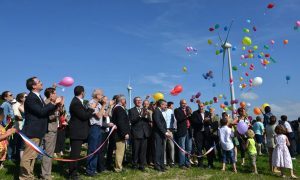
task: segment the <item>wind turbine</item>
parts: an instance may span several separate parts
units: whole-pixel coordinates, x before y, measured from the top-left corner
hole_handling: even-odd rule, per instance
[[[132,106],[132,89],[133,89],[130,84],[130,79],[129,77],[129,82],[127,87],[129,98],[129,107],[131,110]]]
[[[232,70],[231,55],[231,51],[229,50],[233,47],[232,46],[228,41],[228,37],[231,29],[232,23],[233,25],[233,20],[232,20],[230,25],[228,31],[225,41],[226,42],[223,42],[220,36],[220,34],[218,34],[219,36],[219,38],[222,44],[221,46],[223,49],[223,56],[222,73],[222,81],[223,79],[224,72],[224,68],[225,56],[227,50],[228,56],[228,60],[229,76],[230,86],[231,102],[233,102],[235,99],[234,84]],[[235,103],[230,103],[232,104],[232,118],[234,117],[235,113],[234,114],[236,107]]]

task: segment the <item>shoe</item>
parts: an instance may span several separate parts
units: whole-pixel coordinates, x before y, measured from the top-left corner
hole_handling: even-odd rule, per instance
[[[296,158],[294,157],[290,158],[293,160],[296,160]]]
[[[169,165],[171,167],[169,168],[174,168],[175,166],[175,164],[173,163]]]
[[[191,164],[187,164],[189,165],[186,165],[186,168],[191,168]]]
[[[86,172],[86,176],[91,177],[93,177],[97,175],[97,173],[95,172]]]
[[[161,168],[157,166],[156,167],[155,165],[154,170],[161,172]]]
[[[132,168],[133,169],[135,170],[139,168],[138,167],[137,165],[133,165]]]
[[[178,168],[185,170],[189,169],[185,166],[181,166]]]

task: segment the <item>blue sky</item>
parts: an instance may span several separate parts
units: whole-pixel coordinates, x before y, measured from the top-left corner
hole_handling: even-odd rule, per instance
[[[150,0],[78,1],[64,0],[42,1],[33,0],[29,1],[21,0],[17,1],[4,0],[0,2],[0,61],[2,65],[2,80],[0,91],[10,90],[15,94],[26,90],[24,81],[31,76],[38,76],[43,82],[45,88],[58,81],[65,76],[72,76],[75,80],[75,85],[85,85],[88,99],[93,89],[98,87],[103,89],[109,98],[118,93],[128,94],[126,88],[130,77],[133,88],[133,95],[145,96],[159,91],[166,92],[165,99],[174,101],[177,105],[181,98],[188,99],[199,90],[202,94],[201,100],[206,101],[220,94],[225,94],[229,99],[229,88],[227,66],[225,66],[224,80],[222,82],[222,55],[215,55],[216,47],[207,44],[207,40],[211,39],[214,43],[219,43],[217,32],[209,32],[208,28],[217,24],[221,25],[219,31],[223,39],[226,34],[222,29],[234,19],[233,25],[229,40],[238,49],[232,53],[233,64],[240,69],[234,73],[237,99],[242,100],[240,96],[243,92],[244,101],[251,103],[250,114],[253,108],[266,102],[272,105],[275,115],[288,114],[291,120],[300,116],[299,75],[299,52],[300,32],[293,30],[294,23],[300,19],[300,0],[272,1],[254,0],[250,2],[245,0],[236,1],[232,0],[223,1],[211,0]],[[251,36],[254,45],[259,45],[259,51],[265,52],[263,45],[267,44],[272,48],[268,51],[277,63],[270,64],[265,70],[260,64],[258,58],[242,61],[239,56],[243,53],[241,41],[244,35]],[[251,77],[261,76],[264,81],[262,86],[242,91],[239,87],[239,77],[245,73],[246,68],[239,66],[243,62],[253,63],[255,68],[254,72],[249,72]],[[167,94],[176,84],[181,84],[185,90],[175,98]],[[68,105],[73,95],[73,88],[67,88],[65,92],[57,91],[62,95],[66,97]],[[214,71],[214,79],[210,81],[203,79],[202,74],[210,70]],[[185,49],[188,45],[198,49],[198,54],[189,56]],[[243,27],[252,30],[253,25],[257,28],[257,32],[243,33]],[[275,3],[275,7],[269,11],[266,7],[268,3]],[[285,80],[286,74],[292,77],[288,85]],[[283,45],[284,38],[289,40],[289,45]],[[220,112],[219,103],[212,105]],[[185,73],[181,70],[185,66],[189,70]],[[269,40],[276,40],[272,47]],[[250,24],[246,22],[247,18],[251,20]],[[212,82],[216,83],[216,87],[212,87]],[[195,104],[190,105],[195,108]]]

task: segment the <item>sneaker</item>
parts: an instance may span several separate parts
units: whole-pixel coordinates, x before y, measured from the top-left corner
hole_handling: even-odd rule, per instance
[[[296,158],[294,157],[290,158],[293,160],[296,160]]]

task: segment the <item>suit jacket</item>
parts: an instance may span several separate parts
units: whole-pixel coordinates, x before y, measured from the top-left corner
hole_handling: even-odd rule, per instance
[[[196,133],[201,132],[203,128],[205,123],[203,118],[202,118],[201,114],[199,110],[197,110],[193,112],[191,120],[191,124],[193,128],[195,134]],[[205,111],[204,114],[204,118],[209,117],[210,117],[210,116],[209,112]]]
[[[156,133],[157,133],[163,137],[165,137],[165,133],[167,132],[167,127],[166,122],[160,109],[158,108],[156,108],[153,113],[152,117],[153,123],[153,132]]]
[[[129,113],[129,117],[131,124],[131,130],[133,138],[148,138],[150,135],[150,127],[149,123],[150,121],[150,117],[142,117],[142,112],[143,114],[144,109],[141,108],[141,113],[139,113],[137,107],[135,107],[130,109],[128,115]]]
[[[27,97],[24,104],[25,117],[25,121],[24,126],[22,130],[23,133],[30,138],[43,138],[43,137],[47,131],[47,126],[48,122],[49,114],[56,109],[56,106],[50,103],[46,105],[35,93],[31,92],[30,92]]]
[[[129,118],[125,109],[121,106],[116,106],[113,110],[112,117],[112,121],[117,127],[117,131],[115,135],[116,140],[123,140],[125,139],[125,135],[128,134],[129,136],[130,132],[130,129]]]
[[[89,120],[93,115],[93,110],[85,107],[77,97],[74,97],[71,102],[69,110],[70,112],[70,116],[71,116],[69,124],[70,134],[70,139],[84,140],[87,139],[89,132]]]
[[[177,133],[176,133],[178,137],[182,137],[186,135],[188,131],[187,124],[187,120],[190,120],[191,122],[191,116],[186,115],[182,109],[181,107],[174,109],[174,114],[177,121]],[[187,110],[188,112],[188,107]]]

